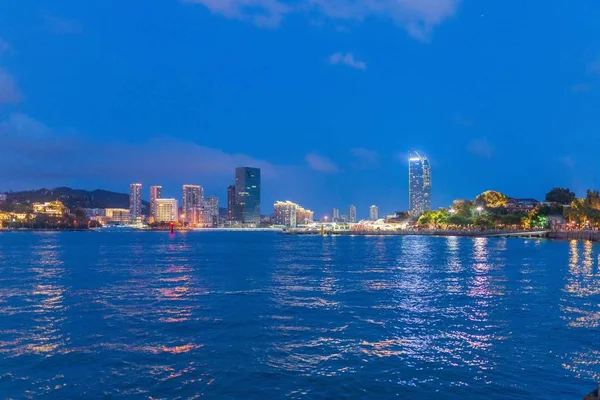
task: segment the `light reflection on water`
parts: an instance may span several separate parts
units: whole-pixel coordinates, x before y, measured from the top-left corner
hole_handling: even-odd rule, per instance
[[[552,242],[535,240],[405,237],[292,237],[254,233],[176,234],[146,233],[0,234],[0,393],[14,398],[46,396],[54,397],[229,398],[346,398],[429,397],[435,392],[442,398],[537,398],[542,389],[548,399],[574,398],[589,391],[600,370],[600,276],[598,247],[588,242]]]

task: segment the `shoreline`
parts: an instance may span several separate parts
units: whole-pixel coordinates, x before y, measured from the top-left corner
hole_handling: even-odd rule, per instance
[[[556,240],[571,240],[600,242],[600,231],[501,231],[497,230],[489,231],[432,230],[422,231],[337,231],[333,232],[307,231],[284,231],[272,228],[194,228],[192,229],[175,229],[175,233],[200,232],[271,232],[283,235],[296,236],[419,236],[442,237],[500,238],[542,238]],[[10,229],[0,229],[0,233],[27,232],[169,232],[169,229],[144,229],[124,227],[123,228],[69,229],[32,229],[28,228]]]

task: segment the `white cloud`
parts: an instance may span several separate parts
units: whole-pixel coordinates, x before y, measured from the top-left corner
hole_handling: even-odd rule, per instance
[[[339,168],[328,158],[324,156],[318,154],[314,152],[305,155],[305,160],[309,167],[314,170],[319,172],[328,173],[332,173],[339,172]]]
[[[132,142],[89,138],[64,130],[55,130],[23,114],[14,113],[4,121],[0,121],[0,147],[3,151],[3,155],[0,159],[0,179],[37,179],[45,177],[51,177],[59,179],[112,177],[129,180],[146,179],[169,180],[175,175],[184,180],[206,175],[231,177],[236,166],[253,166],[261,168],[264,177],[268,179],[276,178],[278,174],[277,167],[270,163],[244,154],[230,153],[191,142],[170,137],[159,137],[140,142]]]
[[[17,103],[23,98],[13,78],[7,71],[0,67],[0,105],[7,104],[12,104]]]
[[[357,60],[352,53],[342,53],[338,52],[333,54],[329,57],[329,63],[333,65],[342,64],[356,69],[365,70],[367,66],[365,62]]]
[[[473,140],[469,143],[467,147],[468,151],[476,155],[487,158],[492,158],[494,151],[493,145],[485,138],[481,138]]]
[[[355,158],[357,162],[353,165],[359,169],[368,169],[376,167],[379,163],[379,155],[377,151],[364,148],[354,148],[350,150],[352,154]]]
[[[434,27],[453,15],[456,11],[461,0],[299,0],[292,2],[281,0],[181,0],[188,3],[196,3],[204,5],[213,12],[232,18],[247,20],[263,25],[277,25],[286,15],[294,13],[314,14],[338,21],[360,21],[368,17],[389,18],[402,27],[412,36],[420,40],[426,40]]]

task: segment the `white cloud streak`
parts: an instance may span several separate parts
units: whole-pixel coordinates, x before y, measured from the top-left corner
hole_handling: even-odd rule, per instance
[[[329,58],[329,63],[333,65],[337,65],[339,64],[348,66],[357,69],[362,70],[366,70],[367,66],[365,62],[357,60],[352,53],[342,53],[338,52],[333,54]]]
[[[318,172],[327,173],[334,173],[339,172],[339,169],[330,159],[315,152],[311,152],[305,156],[305,160],[308,166],[312,169]]]
[[[285,2],[281,0],[181,0],[185,2],[202,4],[213,12],[231,18],[251,21],[259,25],[276,26],[288,15],[295,13],[318,15],[337,21],[361,21],[368,17],[374,17],[390,19],[403,28],[414,38],[426,41],[434,27],[455,14],[461,0],[299,0],[292,2]]]

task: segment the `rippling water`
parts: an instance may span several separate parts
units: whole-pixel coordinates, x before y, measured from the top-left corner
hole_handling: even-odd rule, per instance
[[[91,232],[87,233],[0,233],[0,398],[119,398],[325,398],[546,399],[579,399],[600,380],[600,250],[590,243],[509,239],[402,237],[294,237],[265,233],[194,232],[171,235],[161,232]]]

